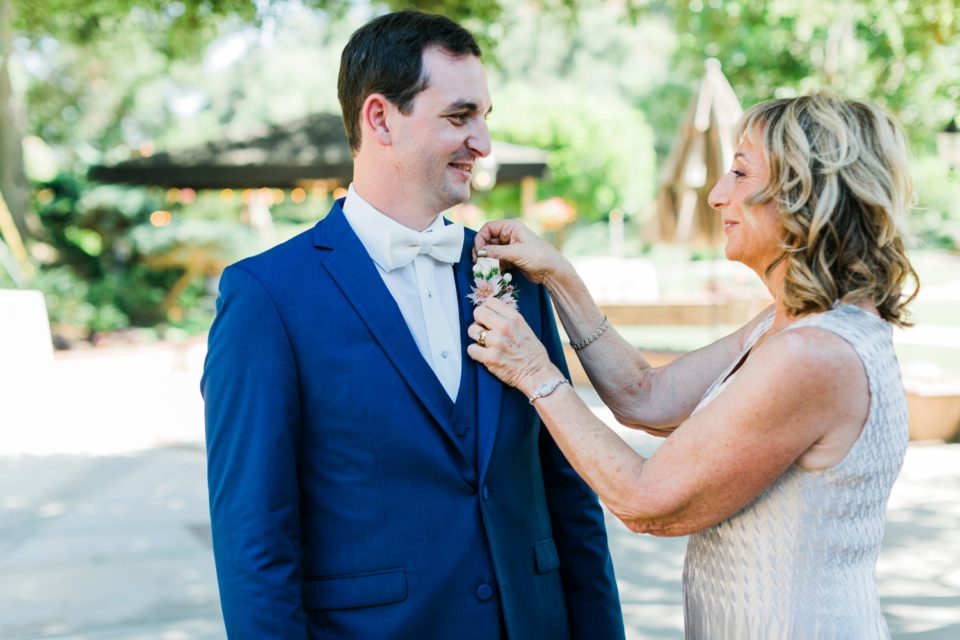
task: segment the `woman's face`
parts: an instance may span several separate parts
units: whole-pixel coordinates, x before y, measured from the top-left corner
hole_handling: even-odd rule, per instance
[[[744,201],[766,184],[769,173],[762,145],[762,131],[756,128],[752,134],[745,136],[737,150],[730,171],[723,175],[711,191],[708,198],[709,205],[718,210],[722,218],[724,235],[726,239],[725,254],[728,259],[742,262],[762,275],[766,269],[782,252],[779,246],[782,233],[778,218],[776,204],[772,201],[750,207],[750,216],[746,215]]]

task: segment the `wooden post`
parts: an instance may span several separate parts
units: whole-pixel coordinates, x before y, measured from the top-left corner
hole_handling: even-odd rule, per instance
[[[520,184],[521,196],[520,209],[521,217],[526,218],[530,215],[533,206],[536,201],[537,191],[537,185],[536,178],[530,176],[526,176],[521,179]]]
[[[10,274],[18,284],[22,284],[28,275],[32,275],[32,268],[27,251],[1,191],[0,194],[0,243],[4,243],[9,250],[21,272]]]
[[[30,211],[30,187],[24,171],[23,143],[24,127],[24,116],[11,80],[10,63],[15,35],[12,27],[16,10],[14,0],[0,0],[0,190],[5,200],[5,211],[0,216],[0,220],[12,221],[17,230],[15,237],[5,231],[1,230],[11,251],[23,265],[17,245],[23,245],[17,240],[32,231],[27,223]]]

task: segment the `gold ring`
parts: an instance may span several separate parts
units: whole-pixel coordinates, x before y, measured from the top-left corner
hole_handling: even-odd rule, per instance
[[[477,343],[482,347],[486,347],[486,336],[489,330],[484,329],[480,331],[477,339]]]

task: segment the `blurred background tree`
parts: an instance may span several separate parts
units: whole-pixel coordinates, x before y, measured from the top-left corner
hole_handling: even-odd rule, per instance
[[[652,215],[658,163],[664,159],[708,57],[717,58],[743,104],[825,87],[883,104],[905,122],[918,158],[914,165],[922,203],[914,221],[919,238],[928,245],[955,249],[960,238],[960,205],[956,176],[934,156],[934,136],[955,115],[960,95],[960,1],[874,0],[751,3],[726,0],[480,0],[446,0],[353,4],[346,0],[211,0],[184,2],[116,0],[0,0],[0,187],[39,272],[31,285],[47,290],[51,316],[73,339],[134,326],[201,331],[211,312],[210,276],[188,248],[204,248],[213,266],[257,249],[260,240],[239,222],[238,205],[207,192],[183,198],[154,189],[96,186],[86,179],[87,167],[187,146],[319,112],[338,112],[336,77],[340,51],[353,30],[381,11],[411,5],[452,16],[477,33],[483,44],[495,109],[489,125],[496,138],[549,150],[550,178],[538,186],[538,199],[559,198],[577,213],[574,231],[624,214],[633,235]],[[278,240],[323,216],[327,202],[294,205],[289,199],[274,209]],[[518,214],[518,190],[504,185],[473,200],[488,217]],[[588,244],[583,251],[604,250],[603,242]]]
[[[911,134],[911,139],[924,150],[932,149],[934,136],[956,114],[960,91],[960,45],[960,4],[955,0],[851,0],[839,3],[833,0],[778,1],[761,3],[724,0],[671,0],[650,4],[651,10],[668,14],[679,38],[670,65],[674,76],[686,87],[687,79],[701,72],[704,58],[716,57],[744,105],[775,97],[786,97],[828,87],[850,98],[867,98],[895,113]],[[657,91],[670,95],[675,90],[664,84]],[[676,119],[664,113],[665,125]]]

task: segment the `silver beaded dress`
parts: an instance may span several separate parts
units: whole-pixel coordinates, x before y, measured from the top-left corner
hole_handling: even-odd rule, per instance
[[[827,312],[804,317],[790,327],[816,326],[839,336],[852,345],[866,370],[870,394],[868,417],[857,440],[841,463],[823,471],[806,471],[795,464],[736,515],[689,537],[683,577],[686,638],[698,640],[794,640],[819,639],[867,640],[890,637],[881,611],[875,579],[875,565],[884,531],[885,510],[890,491],[902,465],[908,439],[906,402],[899,367],[893,348],[891,325],[853,305],[839,304]],[[729,369],[708,389],[697,410],[721,393],[729,375]],[[745,348],[745,354],[772,323],[772,315],[753,332]]]

